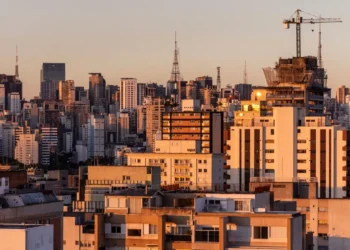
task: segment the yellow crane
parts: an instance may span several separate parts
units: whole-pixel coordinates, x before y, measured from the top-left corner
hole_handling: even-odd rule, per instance
[[[303,11],[299,9],[297,9],[290,18],[283,21],[283,22],[285,29],[289,29],[290,28],[290,24],[296,24],[296,55],[297,57],[301,57],[301,24],[313,24],[320,23],[318,24],[325,23],[339,23],[343,21],[339,18],[322,18]],[[312,16],[315,18],[303,18],[300,14],[302,12]]]

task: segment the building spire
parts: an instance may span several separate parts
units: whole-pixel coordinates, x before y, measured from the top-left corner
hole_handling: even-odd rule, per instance
[[[177,41],[176,32],[175,33],[175,44],[174,57],[172,69],[170,80],[172,82],[177,82],[182,80],[179,68],[178,57],[179,53],[177,45]]]
[[[18,81],[19,77],[19,73],[18,58],[18,47],[16,44],[16,58],[15,73],[15,77]]]

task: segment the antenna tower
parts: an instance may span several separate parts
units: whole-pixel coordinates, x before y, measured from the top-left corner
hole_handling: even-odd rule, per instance
[[[174,57],[172,69],[170,80],[172,82],[177,82],[182,80],[180,73],[178,58],[179,53],[177,45],[176,31],[175,33],[175,44]]]
[[[246,85],[248,82],[248,77],[247,73],[246,60],[245,62],[244,75],[244,79],[243,80]]]
[[[217,89],[220,90],[221,88],[221,78],[220,71],[221,67],[217,67]]]
[[[18,59],[18,47],[16,44],[16,58],[15,73],[15,78],[18,79],[19,79],[19,74]]]

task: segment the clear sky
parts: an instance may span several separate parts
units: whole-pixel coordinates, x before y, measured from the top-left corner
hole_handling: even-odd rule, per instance
[[[348,47],[350,43],[349,21],[350,1],[346,0],[295,0],[291,1],[273,0],[112,0],[62,0],[58,1],[36,0],[0,0],[1,17],[0,26],[0,73],[14,74],[15,54],[16,43],[19,47],[20,77],[24,84],[24,95],[27,99],[39,94],[40,69],[43,62],[66,62],[66,78],[75,80],[77,86],[88,86],[88,72],[102,72],[108,84],[119,84],[119,77],[136,77],[139,82],[152,82],[164,83],[169,79],[172,66],[174,31],[177,31],[180,51],[180,70],[185,80],[191,80],[198,76],[209,75],[216,79],[216,66],[222,66],[222,85],[235,84],[243,80],[244,61],[247,60],[248,81],[255,85],[266,85],[261,68],[274,65],[278,58],[295,56],[295,27],[284,31],[282,20],[290,17],[297,8],[313,14],[325,17],[341,17],[344,23],[323,25],[323,53],[324,63],[329,75],[329,86],[333,88],[343,84],[348,85],[350,51]],[[302,28],[302,55],[317,55],[318,35],[318,26],[304,24]]]

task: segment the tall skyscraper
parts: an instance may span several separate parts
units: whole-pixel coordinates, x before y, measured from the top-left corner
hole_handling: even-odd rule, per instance
[[[137,83],[137,105],[141,105],[143,104],[143,100],[145,96],[146,88],[146,84],[144,83]]]
[[[105,130],[105,121],[104,116],[98,115],[91,115],[89,121],[89,125],[88,136],[89,142],[88,149],[90,158],[91,157],[103,157],[105,153],[104,151],[105,141],[105,134],[104,136]]]
[[[12,75],[10,75],[0,74],[0,81],[2,85],[3,83],[5,90],[5,108],[6,110],[9,109],[8,104],[8,98],[10,93],[15,92],[19,93],[20,99],[21,101],[22,99],[22,83],[20,80],[16,79],[16,76]]]
[[[55,100],[57,99],[58,87],[58,82],[57,82],[53,80],[45,80],[41,82],[40,89],[40,95],[41,99],[46,100]]]
[[[105,103],[106,82],[101,73],[88,73],[90,74],[89,81],[89,98],[91,106],[103,106],[107,103]]]
[[[350,89],[346,87],[343,85],[339,87],[338,87],[336,91],[336,100],[338,103],[339,104],[344,104],[345,102],[345,97],[350,94]]]
[[[43,63],[41,71],[41,82],[45,81],[46,80],[52,80],[56,82],[57,83],[60,81],[65,81],[66,79],[65,67],[65,63]]]
[[[59,100],[60,100],[66,105],[73,103],[75,100],[75,92],[74,81],[72,80],[67,80],[65,81],[60,81],[59,84]]]
[[[137,109],[137,79],[135,78],[121,78],[120,87],[120,106],[121,110]]]
[[[251,98],[252,89],[252,85],[250,84],[244,83],[240,83],[242,84],[236,84],[235,86],[235,90],[239,92],[240,98],[240,100],[250,100]]]
[[[15,92],[11,93],[10,93],[8,97],[8,106],[11,113],[12,114],[14,115],[21,112],[20,97],[19,93]]]

